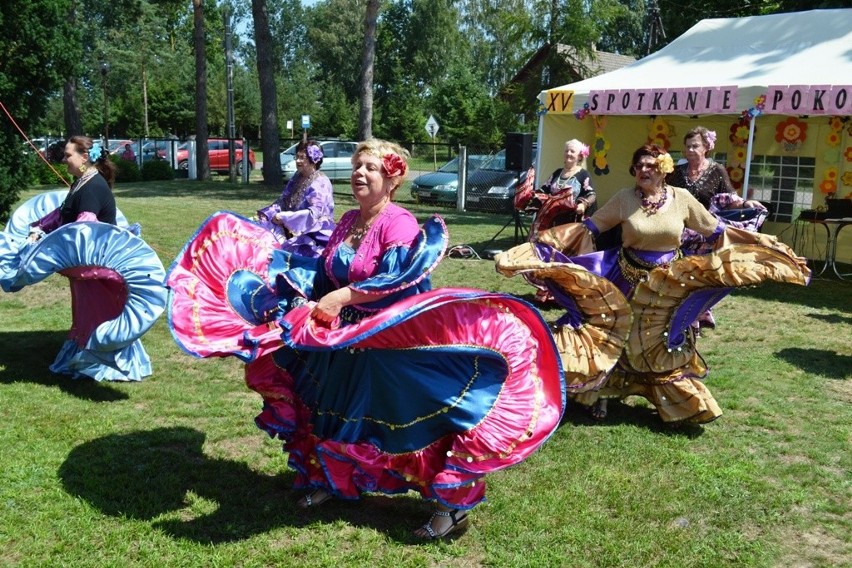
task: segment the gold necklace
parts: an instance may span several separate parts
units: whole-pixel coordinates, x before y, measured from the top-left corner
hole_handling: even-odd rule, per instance
[[[352,237],[353,241],[359,241],[368,233],[369,229],[372,224],[372,220],[368,223],[366,223],[362,226],[358,228],[357,223],[352,225],[348,231],[348,236]]]

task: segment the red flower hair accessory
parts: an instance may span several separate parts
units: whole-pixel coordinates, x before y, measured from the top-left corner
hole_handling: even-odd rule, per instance
[[[382,159],[382,164],[387,177],[391,177],[404,176],[407,172],[407,164],[398,154],[392,153],[385,154]]]

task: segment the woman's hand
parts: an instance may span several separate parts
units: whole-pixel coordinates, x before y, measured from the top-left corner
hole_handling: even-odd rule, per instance
[[[581,201],[578,201],[576,207],[576,214],[579,216],[583,216],[584,212],[585,212],[586,206],[585,202]]]
[[[345,305],[342,292],[345,288],[340,290],[336,290],[327,294],[320,299],[311,311],[311,317],[321,325],[327,327],[331,327],[339,315],[341,310]]]
[[[283,225],[283,221],[285,217],[284,213],[282,212],[281,212],[274,214],[271,220],[272,223],[280,226]]]

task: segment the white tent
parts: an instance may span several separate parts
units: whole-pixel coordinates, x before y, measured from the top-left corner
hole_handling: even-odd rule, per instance
[[[664,130],[673,151],[680,151],[683,133],[700,124],[718,132],[717,150],[730,160],[742,145],[729,136],[744,111],[753,110],[757,132],[748,137],[748,147],[743,163],[746,174],[759,153],[763,170],[777,163],[775,178],[754,189],[748,177],[738,179],[761,198],[779,199],[784,221],[790,222],[800,209],[818,204],[827,186],[819,187],[825,181],[836,181],[838,198],[852,191],[841,182],[846,171],[852,172],[852,160],[843,156],[852,134],[848,118],[852,113],[852,9],[835,9],[750,17],[703,20],[658,52],[618,70],[540,93],[539,143],[541,150],[537,168],[542,178],[561,164],[563,142],[576,137],[594,146],[589,166],[598,193],[604,200],[632,181],[627,173],[631,152],[651,138],[651,129]],[[791,127],[806,131],[796,139],[775,139],[782,122],[792,117]],[[780,173],[789,161],[804,174],[797,180],[781,179]],[[594,171],[595,146],[605,154],[600,162],[608,167]],[[791,194],[779,194],[783,184],[790,184]],[[812,182],[804,188],[809,175]]]

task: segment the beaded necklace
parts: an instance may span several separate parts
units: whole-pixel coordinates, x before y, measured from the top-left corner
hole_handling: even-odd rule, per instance
[[[667,186],[663,186],[662,196],[658,197],[656,201],[652,201],[647,197],[643,193],[639,188],[635,189],[635,195],[640,201],[640,205],[643,211],[648,215],[654,215],[664,206],[668,199],[668,195]]]

